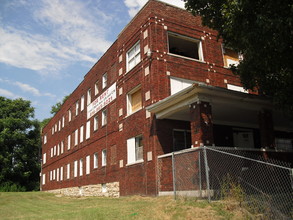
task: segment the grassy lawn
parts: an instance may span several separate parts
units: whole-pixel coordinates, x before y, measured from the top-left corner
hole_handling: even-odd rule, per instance
[[[200,219],[204,220],[213,219],[246,219],[240,210],[228,210],[224,204],[218,203],[212,203],[210,204],[205,201],[201,201],[193,199],[180,199],[175,201],[170,197],[145,197],[135,196],[131,197],[111,198],[83,197],[79,198],[71,197],[58,197],[52,194],[40,192],[14,193],[0,193],[0,219],[65,219],[122,219]]]

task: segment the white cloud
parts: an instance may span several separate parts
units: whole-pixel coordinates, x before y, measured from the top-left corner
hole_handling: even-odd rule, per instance
[[[3,89],[0,88],[0,96],[1,96],[14,99],[20,97],[15,94],[7,90]]]
[[[128,11],[130,17],[134,17],[137,13],[145,4],[148,0],[124,0],[124,3],[129,10]],[[160,0],[163,2],[179,7],[184,9],[184,4],[185,4],[183,0]]]
[[[10,80],[0,78],[0,82],[7,83],[5,84],[17,86],[19,88],[24,92],[26,92],[32,94],[32,95],[40,97],[41,96],[45,96],[49,97],[54,98],[57,96],[53,94],[46,92],[48,93],[42,93],[36,88],[32,86],[31,85],[16,81],[14,82]],[[8,97],[11,97],[14,95],[16,98],[17,96],[11,93],[10,96],[8,96],[9,95],[9,91],[5,90],[7,95]]]
[[[80,2],[68,0],[42,0],[39,7],[32,8],[31,4],[23,2],[22,6],[26,13],[33,18],[34,25],[38,25],[47,32],[32,32],[33,27],[31,23],[24,27],[14,27],[7,25],[0,25],[0,62],[20,68],[25,68],[37,71],[39,73],[45,75],[53,72],[57,73],[72,62],[83,61],[92,63],[96,62],[98,56],[105,52],[111,44],[106,38],[107,31],[107,24],[112,18],[95,7],[95,9],[90,8],[85,1]],[[91,10],[98,14],[93,16]],[[33,12],[29,14],[31,9]]]

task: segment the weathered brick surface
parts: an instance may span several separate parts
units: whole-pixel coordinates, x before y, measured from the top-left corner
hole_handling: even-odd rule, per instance
[[[155,1],[151,0],[119,35],[117,39],[107,51],[85,76],[79,86],[75,89],[59,111],[43,130],[43,135],[47,135],[47,143],[42,146],[42,154],[47,153],[47,161],[42,167],[42,173],[46,175],[46,183],[42,186],[42,190],[53,190],[63,188],[71,188],[106,183],[119,182],[120,195],[143,194],[153,195],[157,194],[157,180],[156,176],[157,156],[172,151],[172,133],[173,128],[191,129],[189,122],[182,122],[167,120],[157,121],[154,115],[147,117],[145,107],[165,98],[170,95],[170,76],[179,77],[197,81],[204,82],[209,78],[211,85],[227,88],[224,80],[235,85],[240,85],[239,79],[231,74],[230,70],[223,67],[223,59],[221,47],[221,42],[216,39],[216,32],[201,25],[200,17],[195,17],[183,10]],[[90,118],[91,124],[90,139],[86,140],[84,131],[84,141],[74,147],[74,131],[83,125],[85,130],[87,121],[86,108],[75,117],[75,103],[80,102],[81,96],[85,95],[85,104],[87,100],[87,90],[91,87],[92,101],[98,97],[106,89],[102,89],[102,75],[107,72],[108,76],[108,84],[107,88],[115,82],[117,83],[117,98],[106,107],[108,111],[108,125],[101,127],[102,110],[98,112],[99,124],[98,130],[94,132],[94,117]],[[204,62],[180,58],[168,54],[167,36],[168,30],[202,40]],[[138,135],[143,135],[143,156],[144,162],[127,166],[127,139]],[[127,116],[127,93],[140,84],[141,88],[143,109],[131,115]],[[126,73],[126,53],[137,41],[140,41],[141,57],[141,62],[130,71]],[[83,158],[83,176],[73,177],[74,161]],[[62,166],[64,170],[64,176],[62,181],[50,180],[50,172]],[[64,153],[50,158],[50,152],[51,148],[58,145],[64,140]],[[65,127],[51,135],[51,128],[62,119],[65,115]],[[101,157],[103,149],[107,149],[107,166],[101,167]],[[93,155],[97,151],[99,158],[98,168],[93,169]],[[90,165],[90,174],[85,175],[87,154],[91,156]],[[143,50],[146,45],[152,52],[151,58],[147,57]],[[66,166],[69,162],[71,170],[70,179],[66,178]],[[94,84],[99,81],[99,94],[94,95]],[[71,149],[67,150],[67,135],[71,135]],[[68,120],[68,109],[72,109],[72,121]],[[147,161],[147,152],[151,152],[153,160]],[[144,99],[147,91],[151,95],[149,100]],[[149,67],[149,74],[145,75],[145,68]],[[148,35],[144,40],[144,33],[147,29]],[[124,127],[119,132],[119,125]],[[120,108],[123,114],[119,116]],[[122,62],[118,61],[122,56]],[[121,88],[122,94],[118,94]]]

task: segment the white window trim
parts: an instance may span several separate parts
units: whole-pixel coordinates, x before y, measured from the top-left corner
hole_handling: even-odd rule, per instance
[[[43,164],[46,164],[46,158],[47,156],[45,152],[43,155]]]
[[[67,150],[70,150],[71,146],[71,135],[68,135],[67,142]]]
[[[108,114],[107,109],[104,109],[102,112],[102,121],[101,126],[103,126],[107,125],[108,121]]]
[[[79,162],[79,176],[83,176],[83,159],[80,159]]]
[[[42,185],[45,185],[46,181],[46,174],[43,174],[42,177]]]
[[[126,56],[126,72],[129,72],[131,70],[141,62],[141,57],[140,53],[141,53],[140,45],[140,41],[138,41],[127,51]],[[129,66],[129,60],[133,59],[132,58],[137,56],[139,53],[140,57],[139,62],[135,63],[133,67],[131,69]],[[139,45],[139,50],[131,57],[129,57],[129,53],[138,45]]]
[[[60,181],[63,181],[63,166],[61,166],[60,169]]]
[[[84,139],[84,128],[83,124],[80,128],[80,143],[82,143]]]
[[[74,146],[77,146],[78,144],[78,129],[75,130],[75,136],[74,134],[75,137]]]
[[[72,119],[72,112],[69,108],[68,113],[68,121],[70,122]]]
[[[98,85],[99,81],[96,81],[95,86],[95,94],[96,96],[99,92],[99,88]]]
[[[86,175],[90,174],[90,155],[89,155],[87,156],[86,157]]]
[[[83,94],[81,97],[81,113],[84,109],[85,101],[85,97]]]
[[[67,164],[67,179],[70,179],[70,164]]]
[[[91,89],[88,89],[87,94],[87,105],[91,104]]]
[[[144,162],[144,160],[143,159],[137,160],[136,160],[135,156],[136,158],[136,138],[141,137],[141,135],[140,135],[138,136],[137,136],[127,139],[127,162],[126,166],[132,165],[135,164]]]
[[[76,101],[75,106],[76,107],[75,110],[75,115],[77,116],[79,113],[79,101]]]
[[[74,177],[77,177],[78,175],[78,160],[75,160],[74,163]]]
[[[107,164],[107,151],[108,150],[104,149],[102,151],[102,167],[106,166]]]
[[[106,88],[108,83],[108,76],[107,72],[103,74],[102,79],[102,89]]]
[[[98,168],[98,153],[94,153],[94,163],[93,167],[94,169]]]
[[[89,139],[90,137],[90,121],[87,121],[86,126],[86,139]]]

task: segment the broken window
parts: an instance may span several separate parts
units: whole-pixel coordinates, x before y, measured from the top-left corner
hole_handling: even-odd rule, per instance
[[[223,47],[223,53],[224,65],[225,67],[229,67],[231,65],[238,65],[239,63],[240,58],[239,53],[238,53],[231,49]]]
[[[199,60],[203,60],[201,44],[201,41],[197,39],[192,38],[173,33],[168,33],[168,39],[169,53],[177,55],[191,58]]]

